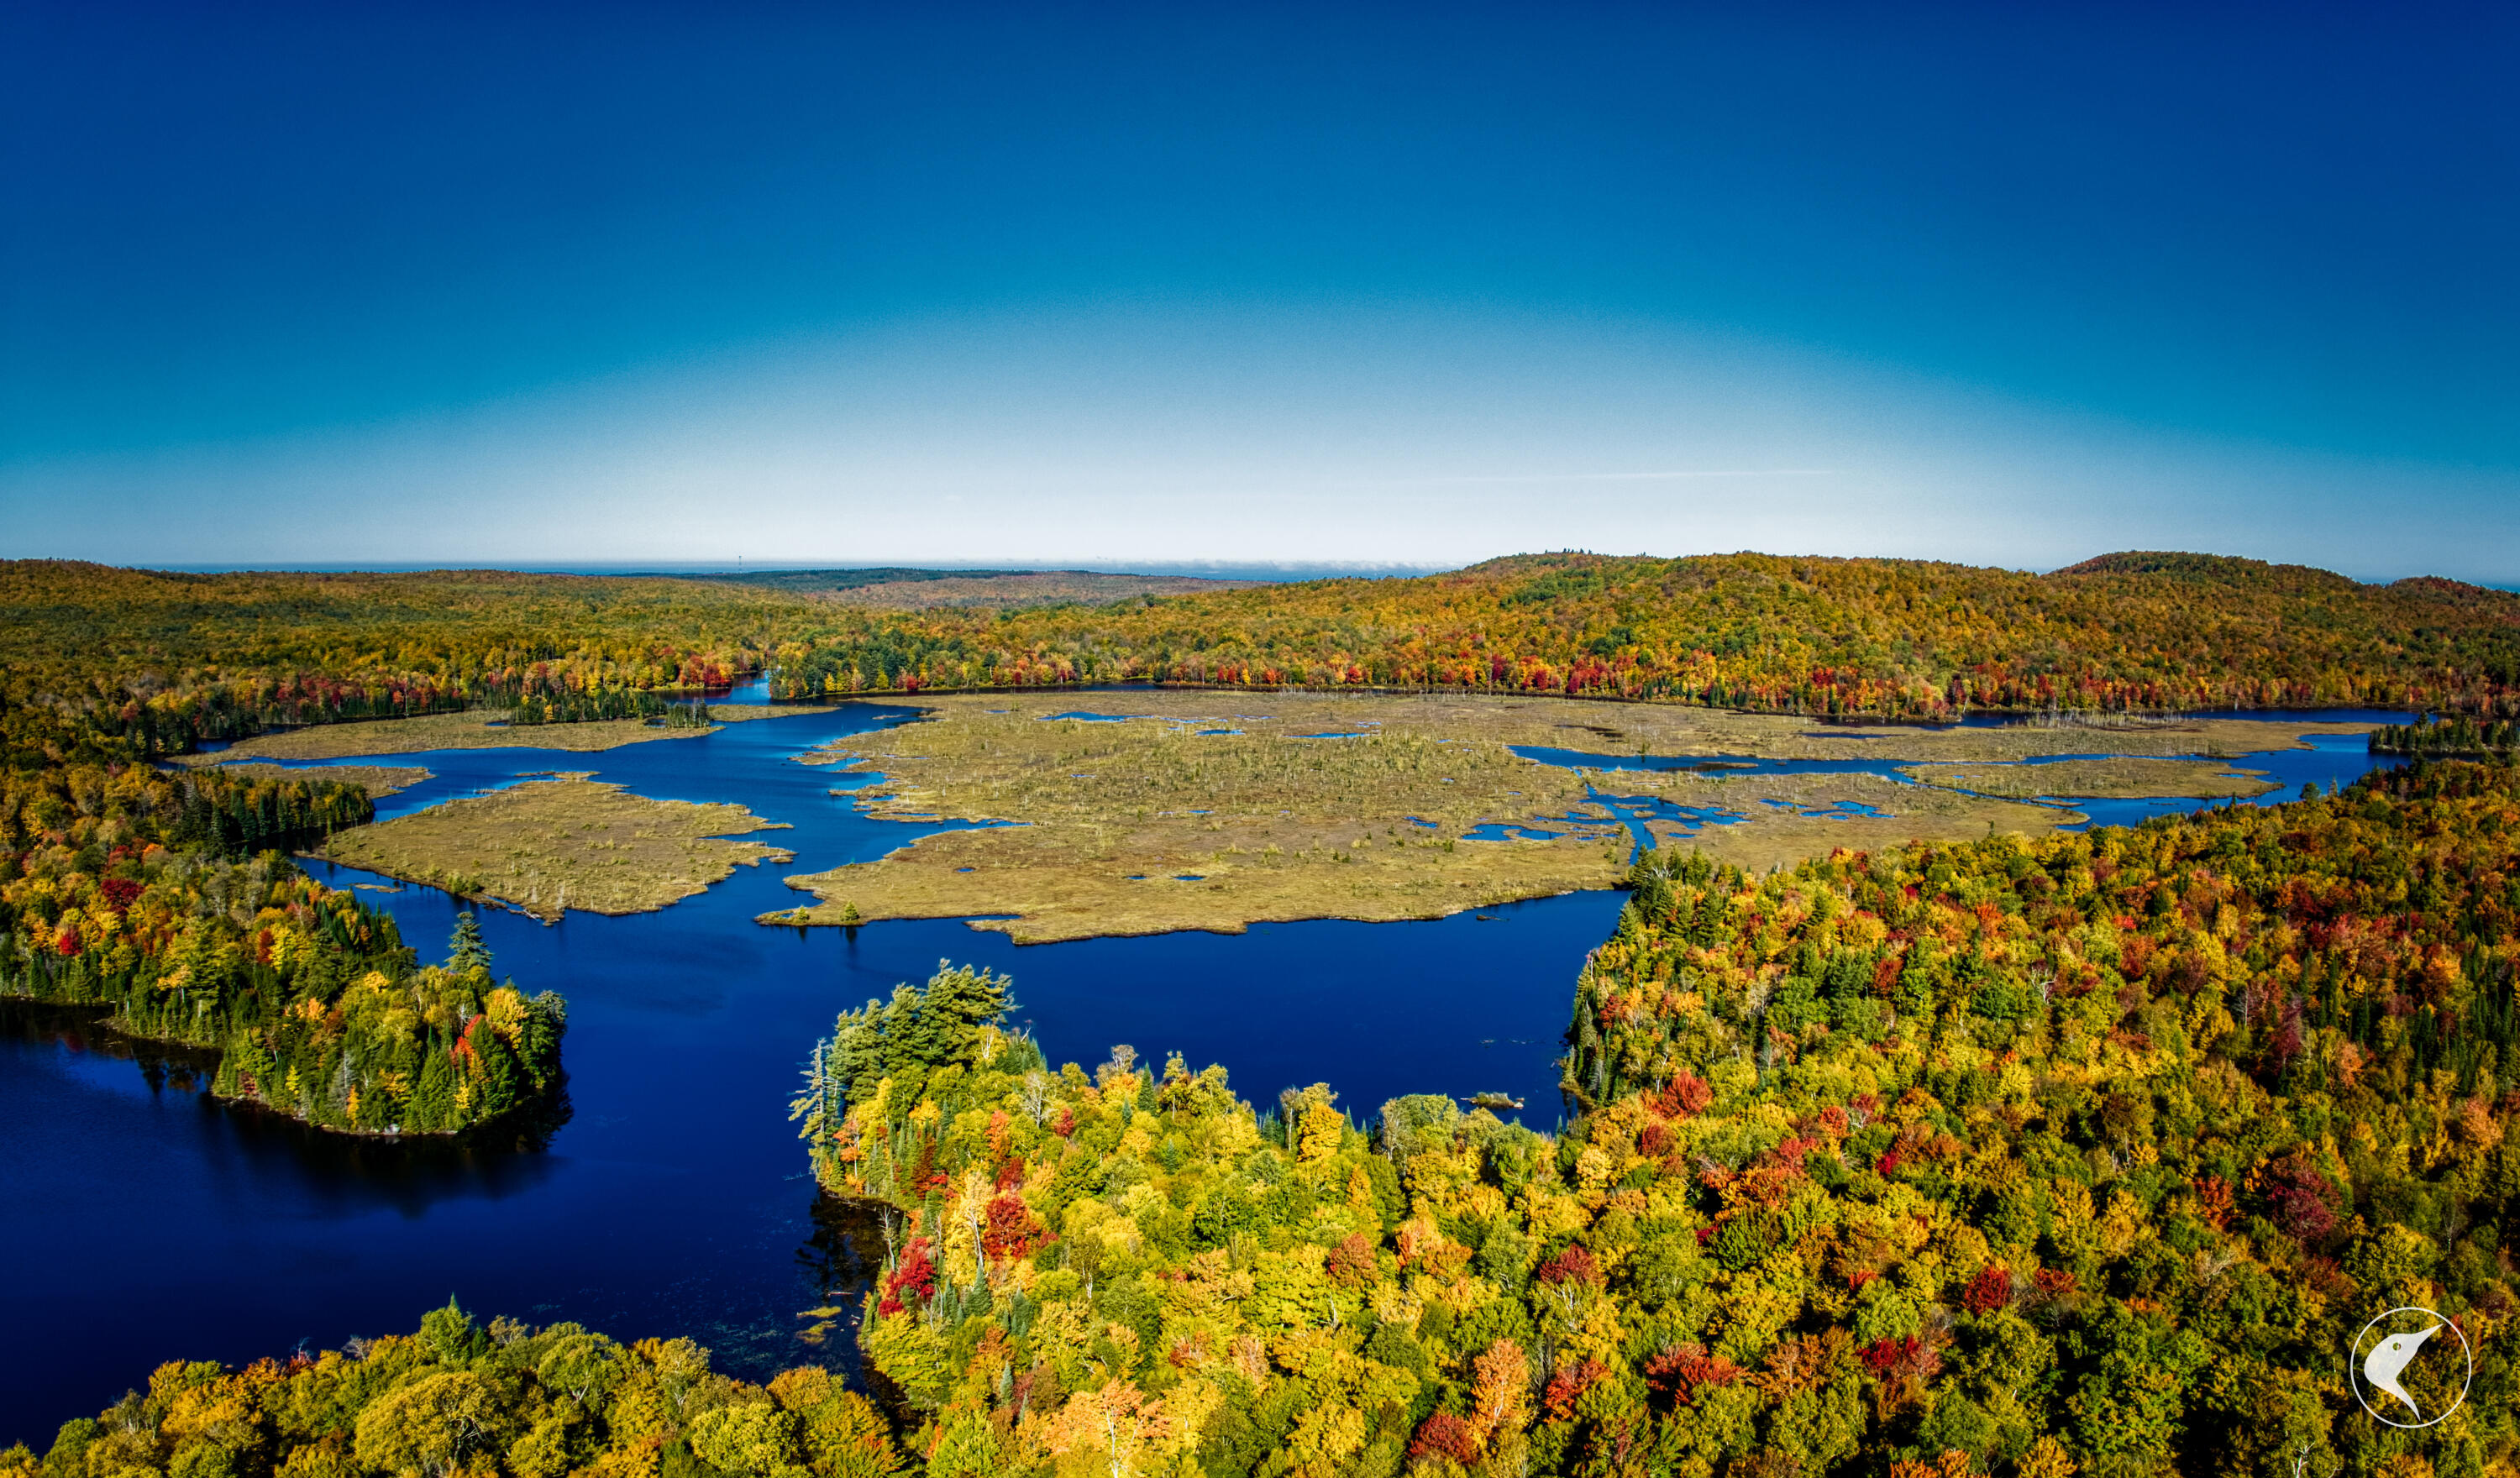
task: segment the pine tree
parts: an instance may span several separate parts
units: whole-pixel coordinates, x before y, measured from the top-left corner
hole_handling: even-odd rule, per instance
[[[444,1051],[432,1045],[425,1051],[413,1090],[408,1127],[417,1132],[435,1132],[454,1127],[454,1071]]]
[[[546,991],[531,999],[529,1011],[522,1025],[518,1046],[520,1061],[537,1090],[547,1088],[559,1070],[561,1039],[565,1032],[565,1002],[556,992]]]
[[[851,1104],[870,1098],[887,1070],[884,1037],[880,1021],[884,1009],[879,1002],[870,1000],[863,1011],[842,1012],[835,1025],[829,1069]]]
[[[522,1103],[527,1094],[529,1079],[504,1037],[498,1031],[485,1029],[475,1034],[476,1050],[483,1065],[483,1081],[480,1118],[486,1120],[500,1116]]]
[[[450,943],[449,969],[459,973],[478,969],[486,974],[492,963],[492,956],[484,941],[474,913],[469,909],[459,914],[455,930]]]
[[[1012,1008],[1011,979],[982,968],[954,968],[940,961],[940,968],[927,984],[919,1022],[927,1042],[922,1057],[931,1064],[967,1060],[976,1049],[982,1024],[1000,1019]]]

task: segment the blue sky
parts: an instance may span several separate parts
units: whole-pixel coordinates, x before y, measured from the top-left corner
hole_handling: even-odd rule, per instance
[[[2115,547],[2206,548],[2385,575],[2520,579],[2520,11],[2510,7],[1567,7],[121,6],[20,5],[0,21],[0,553],[147,561],[713,560],[1127,565],[1205,560],[1448,564],[1525,548],[1887,554],[2044,567]]]

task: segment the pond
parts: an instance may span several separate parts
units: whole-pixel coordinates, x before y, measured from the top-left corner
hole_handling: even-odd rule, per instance
[[[688,1333],[717,1351],[721,1367],[754,1375],[814,1359],[842,1363],[853,1345],[846,1323],[808,1346],[799,1314],[853,1286],[852,1243],[823,1221],[786,1105],[804,1054],[836,1014],[952,959],[1011,973],[1023,1020],[1055,1061],[1100,1062],[1113,1044],[1228,1066],[1238,1092],[1265,1107],[1282,1088],[1326,1080],[1361,1120],[1398,1093],[1506,1093],[1527,1100],[1524,1121],[1548,1130],[1559,1123],[1554,1065],[1574,972],[1614,924],[1623,895],[1586,892],[1420,922],[1259,924],[1240,936],[1190,933],[1024,947],[951,919],[806,930],[756,926],[753,916],[798,902],[781,877],[878,856],[939,826],[871,820],[844,793],[873,778],[790,762],[815,744],[909,720],[915,709],[861,703],[831,714],[756,719],[697,739],[656,740],[593,754],[519,748],[390,756],[434,778],[379,805],[385,818],[544,771],[590,771],[652,798],[740,802],[795,829],[756,835],[796,852],[659,913],[613,918],[574,913],[554,926],[499,910],[480,914],[500,973],[569,998],[569,1117],[540,1149],[344,1142],[205,1098],[202,1062],[131,1047],[70,1013],[0,1005],[0,1254],[16,1275],[0,1285],[0,1325],[31,1359],[0,1390],[0,1440],[46,1444],[56,1423],[106,1407],[166,1358],[243,1361],[412,1326],[451,1294],[478,1314],[577,1321],[622,1337]],[[457,911],[442,892],[410,886],[361,895],[390,912],[426,959],[441,956]],[[2301,781],[2349,779],[2370,765],[2355,744],[2249,758],[2297,793]],[[1620,796],[1605,776],[1595,824],[1640,826],[1659,802]],[[390,880],[318,864],[337,886]]]

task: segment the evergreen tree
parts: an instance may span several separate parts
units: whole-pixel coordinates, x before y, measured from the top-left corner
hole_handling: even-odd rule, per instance
[[[420,1340],[447,1364],[459,1366],[470,1364],[487,1352],[490,1342],[467,1311],[462,1309],[451,1294],[448,1304],[442,1309],[431,1311],[423,1318]]]
[[[556,992],[544,991],[529,1002],[531,1008],[522,1025],[518,1046],[521,1063],[537,1089],[547,1088],[559,1072],[560,1043],[565,1029],[564,1002]]]
[[[926,1059],[919,1053],[925,1043],[921,1031],[922,996],[920,990],[905,983],[897,985],[890,1001],[883,1007],[880,1021],[884,1073],[903,1077],[914,1067],[922,1066]]]
[[[455,1117],[454,1088],[455,1074],[445,1052],[432,1045],[424,1053],[414,1087],[408,1128],[421,1132],[433,1132],[451,1127]]]
[[[513,1050],[502,1035],[494,1030],[482,1030],[475,1035],[476,1048],[482,1066],[483,1118],[497,1117],[518,1106],[526,1098],[528,1080]]]
[[[852,1104],[870,1098],[888,1068],[881,1019],[883,1008],[881,1003],[870,999],[863,1011],[843,1012],[835,1025],[828,1071],[838,1080],[840,1090]]]
[[[938,972],[927,983],[920,1015],[922,1059],[931,1064],[968,1060],[976,1049],[982,1025],[1002,1018],[1012,1007],[1011,978],[994,974],[986,968],[955,967],[940,960]]]
[[[455,930],[450,942],[449,968],[458,973],[478,969],[486,974],[491,965],[492,956],[484,941],[474,913],[469,909],[459,914]]]

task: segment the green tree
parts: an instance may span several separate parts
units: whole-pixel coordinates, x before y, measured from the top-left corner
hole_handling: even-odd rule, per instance
[[[477,1360],[489,1348],[489,1339],[451,1295],[447,1306],[425,1315],[420,1337],[446,1364],[462,1366]]]
[[[492,956],[483,938],[475,913],[469,909],[459,913],[451,942],[447,968],[459,974],[477,970],[486,976],[491,967]]]

